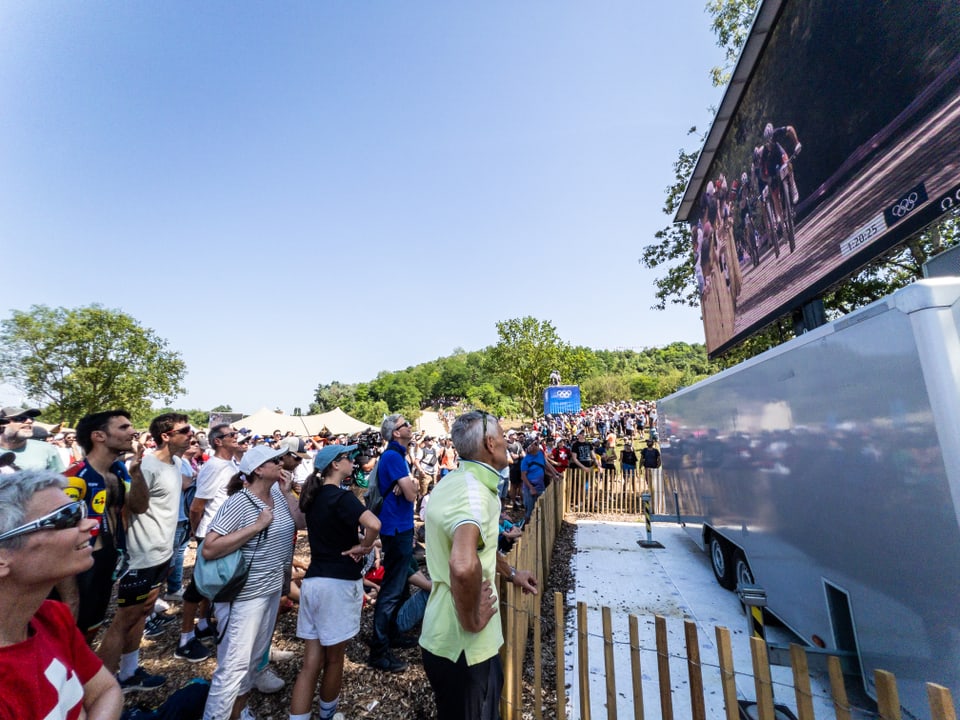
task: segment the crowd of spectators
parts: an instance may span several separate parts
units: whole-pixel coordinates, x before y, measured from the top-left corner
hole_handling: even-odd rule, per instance
[[[271,644],[278,613],[299,603],[297,636],[304,640],[301,671],[292,692],[291,719],[308,719],[315,694],[320,718],[336,716],[346,643],[359,632],[361,607],[373,604],[373,627],[368,664],[379,671],[402,672],[408,667],[392,650],[421,644],[432,662],[428,672],[435,691],[453,681],[464,692],[436,694],[442,717],[462,717],[459,701],[488,709],[498,683],[496,667],[489,667],[475,688],[473,644],[431,633],[425,646],[415,631],[422,621],[485,627],[492,616],[487,596],[478,602],[472,594],[490,592],[494,572],[504,574],[529,593],[537,590],[531,574],[511,568],[501,556],[477,550],[477,536],[447,523],[460,515],[496,551],[508,553],[547,487],[570,467],[604,470],[619,461],[625,477],[645,462],[633,450],[633,441],[655,444],[655,410],[645,403],[615,403],[576,413],[543,416],[524,429],[504,431],[498,418],[482,412],[465,413],[450,423],[450,434],[438,438],[418,432],[400,414],[384,418],[378,449],[341,434],[301,437],[278,431],[262,436],[224,423],[199,431],[179,412],[156,416],[145,433],[135,429],[127,412],[120,409],[88,414],[73,429],[35,425],[38,409],[10,407],[0,409],[0,483],[27,483],[17,496],[22,504],[34,486],[44,499],[41,513],[28,506],[6,511],[0,493],[0,539],[0,577],[0,600],[20,579],[2,575],[5,556],[23,547],[22,534],[39,541],[42,529],[69,530],[82,536],[71,570],[45,575],[38,617],[66,617],[46,600],[63,602],[75,625],[77,639],[64,638],[72,653],[55,658],[69,669],[64,676],[48,673],[40,704],[70,702],[67,716],[114,717],[114,687],[124,694],[164,687],[167,678],[148,672],[139,661],[141,640],[179,632],[173,659],[194,663],[217,657],[203,718],[250,720],[249,692],[277,693],[286,685],[269,663],[295,658]],[[247,584],[231,602],[212,602],[183,577],[184,552],[195,541],[197,554],[210,561],[240,550],[249,565]],[[306,529],[311,560],[295,569],[293,556],[297,532]],[[376,515],[364,505],[362,485],[376,482],[384,501]],[[499,632],[486,636],[482,661],[491,661],[490,648],[503,642]],[[425,574],[413,551],[425,538],[427,546]],[[78,695],[72,684],[78,676],[93,684]],[[0,668],[9,649],[0,636]],[[113,596],[117,607],[109,623],[104,623]],[[460,592],[472,593],[464,607]],[[476,493],[488,498],[476,505]]]

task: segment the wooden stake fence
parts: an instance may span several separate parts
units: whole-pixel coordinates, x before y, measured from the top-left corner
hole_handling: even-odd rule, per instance
[[[523,595],[518,588],[500,578],[500,594],[505,643],[501,651],[505,681],[500,705],[503,720],[521,720],[525,711],[538,720],[543,715],[540,595]],[[549,573],[551,552],[566,509],[594,508],[590,512],[629,512],[628,508],[639,508],[639,493],[628,492],[604,479],[582,474],[569,482],[552,483],[538,503],[528,528],[511,553],[511,565],[534,572],[542,585]],[[684,623],[685,654],[692,720],[707,720],[703,678],[704,666],[719,672],[726,720],[740,718],[730,631],[716,626],[717,664],[701,659],[697,625],[688,619]],[[580,702],[572,717],[591,720],[588,610],[586,603],[578,602],[575,617],[577,656],[575,672]],[[661,719],[674,719],[670,661],[672,657],[668,645],[667,620],[658,614],[654,619],[657,666],[656,684]],[[561,593],[553,594],[556,718],[564,720],[568,717],[565,674],[565,610]],[[758,715],[761,720],[774,720],[773,687],[765,642],[751,637],[752,676],[754,681]],[[790,655],[798,720],[815,720],[812,692],[806,652],[800,645],[790,645]],[[601,608],[607,719],[614,720],[618,717],[618,695],[615,683],[615,660],[611,610],[606,607]],[[631,667],[633,718],[639,720],[645,719],[645,701],[641,680],[641,648],[638,616],[629,615],[629,654]],[[888,671],[875,671],[878,710],[872,713],[882,720],[900,720],[901,714],[896,679]],[[827,658],[832,703],[836,720],[850,720],[851,710],[838,657]],[[949,689],[929,682],[927,688],[931,720],[957,720],[956,707]],[[522,671],[528,640],[533,642],[532,707],[524,708]]]

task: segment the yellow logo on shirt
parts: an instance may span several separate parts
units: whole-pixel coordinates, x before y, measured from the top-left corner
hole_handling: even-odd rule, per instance
[[[106,490],[102,490],[94,496],[91,504],[94,512],[99,515],[103,514],[105,507],[107,494]]]

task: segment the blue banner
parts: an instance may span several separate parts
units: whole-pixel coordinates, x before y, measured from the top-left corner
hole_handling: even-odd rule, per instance
[[[569,385],[561,385],[557,386],[549,386],[545,389],[543,394],[544,406],[544,414],[557,414],[573,412],[579,412],[581,408],[581,403],[580,390],[579,386]]]

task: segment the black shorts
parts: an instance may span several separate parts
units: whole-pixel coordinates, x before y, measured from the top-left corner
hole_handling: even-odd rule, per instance
[[[463,652],[455,663],[421,648],[423,667],[435,695],[438,720],[459,720],[463,718],[474,720],[496,720],[500,717],[499,706],[503,682],[503,671],[499,654],[472,666],[468,666]]]
[[[118,607],[129,607],[144,603],[152,591],[160,587],[166,580],[171,559],[168,560],[154,567],[136,570],[130,569],[119,581],[117,603]]]
[[[114,574],[119,554],[111,543],[93,552],[94,566],[76,576],[79,598],[79,609],[77,621],[78,628],[84,633],[95,631],[103,624],[112,594]]]

